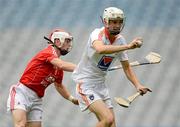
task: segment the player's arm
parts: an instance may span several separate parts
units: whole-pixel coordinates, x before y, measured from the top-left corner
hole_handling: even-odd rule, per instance
[[[67,89],[61,82],[61,84],[56,82],[54,84],[56,89],[58,92],[60,94],[66,99],[77,105],[78,105],[78,100],[73,97]]]
[[[62,60],[58,58],[55,58],[51,60],[50,63],[54,65],[55,66],[56,66],[61,69],[65,71],[73,72],[76,66],[76,65],[70,62],[67,62]]]
[[[141,95],[146,94],[147,91],[151,92],[151,90],[150,89],[145,87],[142,85],[141,84],[138,80],[129,63],[127,59],[126,61],[121,61],[122,66],[127,78],[130,80],[137,90],[141,92],[143,94]]]
[[[105,45],[102,41],[96,40],[92,43],[93,47],[96,51],[97,53],[102,54],[108,54],[115,53],[121,51],[132,49],[136,48],[140,48],[140,47],[142,44],[142,38],[135,38],[131,43],[124,45]]]

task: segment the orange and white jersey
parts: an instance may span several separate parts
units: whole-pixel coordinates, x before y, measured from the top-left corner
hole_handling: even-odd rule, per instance
[[[104,82],[105,80],[105,76],[106,74],[108,69],[116,59],[123,61],[128,60],[128,56],[125,50],[117,53],[109,54],[100,54],[96,52],[92,45],[95,40],[99,40],[103,42],[106,45],[125,45],[126,43],[126,42],[123,36],[119,34],[117,38],[115,39],[113,43],[111,43],[107,37],[107,35],[104,27],[101,27],[103,28],[96,29],[91,33],[87,44],[85,48],[85,50],[77,67],[73,73],[72,76],[73,80],[78,83],[79,82]]]

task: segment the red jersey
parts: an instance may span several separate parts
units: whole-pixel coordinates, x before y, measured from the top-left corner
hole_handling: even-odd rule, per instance
[[[58,57],[54,48],[50,45],[48,47],[42,50],[34,56],[28,64],[21,78],[20,77],[20,82],[25,85],[31,89],[36,92],[39,97],[43,97],[44,95],[45,90],[50,84],[54,82],[61,83],[63,78],[63,70],[59,69],[58,68],[53,66],[50,62],[53,58],[58,58]]]

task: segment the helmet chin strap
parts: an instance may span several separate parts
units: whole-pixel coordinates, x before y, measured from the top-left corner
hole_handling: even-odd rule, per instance
[[[63,55],[63,56],[69,53],[68,51],[63,49],[59,48],[61,55]]]
[[[118,35],[120,32],[120,30],[110,30],[108,29],[110,34],[113,35]]]
[[[67,50],[63,49],[62,49],[57,46],[48,38],[44,36],[44,39],[48,41],[48,44],[51,44],[55,47],[60,51],[61,55],[63,55],[63,56],[69,53]]]

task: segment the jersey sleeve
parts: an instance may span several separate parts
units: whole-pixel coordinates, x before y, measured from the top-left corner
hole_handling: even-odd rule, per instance
[[[56,49],[54,49],[50,46],[48,46],[48,47],[39,52],[37,56],[38,56],[38,59],[43,61],[48,62],[52,61],[52,59],[57,58],[58,58],[57,54],[55,50]]]
[[[86,52],[88,56],[88,57],[92,57],[96,51],[93,47],[93,42],[96,40],[98,40],[98,29],[96,29],[90,34],[86,48]]]
[[[49,62],[55,58],[59,58],[58,57],[55,51],[49,50],[46,52],[45,51],[46,62]]]
[[[57,58],[58,58],[57,54],[52,52],[53,51],[47,50],[49,49],[45,49],[41,51],[33,58],[36,59],[37,59],[41,61],[50,62],[52,59]]]
[[[120,61],[124,61],[128,60],[128,57],[127,50],[119,52],[118,57]],[[122,45],[126,45],[127,44],[125,38],[121,36],[118,40],[119,44]]]
[[[53,54],[47,54],[47,56],[46,61],[49,62],[55,58],[59,58]]]
[[[92,46],[94,41],[96,40],[100,40],[99,37],[99,31],[100,30],[96,29],[90,34],[90,39],[89,37],[90,41],[90,46]]]

